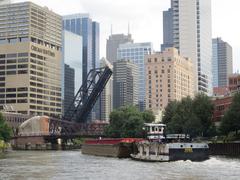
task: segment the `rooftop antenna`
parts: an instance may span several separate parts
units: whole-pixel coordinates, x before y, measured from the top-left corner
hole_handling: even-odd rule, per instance
[[[111,25],[111,36],[112,34],[113,28],[111,23]]]
[[[130,35],[130,25],[128,21],[128,35]]]

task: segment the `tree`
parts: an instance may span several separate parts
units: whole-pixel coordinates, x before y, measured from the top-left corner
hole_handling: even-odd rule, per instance
[[[142,117],[144,121],[144,122],[149,123],[153,122],[155,119],[155,117],[152,111],[148,110],[146,110],[141,113],[142,115]]]
[[[234,131],[235,131],[237,135],[238,131],[239,129],[240,131],[240,93],[236,93],[233,98],[232,104],[231,104],[229,108],[224,115],[221,121],[220,127],[220,131],[224,134],[227,135],[229,132]]]
[[[175,101],[170,101],[165,109],[163,119],[163,123],[168,124],[170,121],[171,123],[172,118],[176,113],[177,108],[179,104],[179,102]]]
[[[10,140],[11,136],[11,129],[6,123],[2,115],[2,113],[0,113],[0,140],[6,141],[5,142]]]
[[[212,123],[208,123],[212,114],[211,107],[211,103],[209,102],[209,98],[206,98],[205,95],[200,95],[195,97],[195,99],[191,99],[190,97],[186,97],[182,99],[182,100],[178,102],[174,101],[169,103],[165,110],[163,121],[167,126],[167,132],[170,133],[181,133],[188,134],[194,137],[201,135],[203,131],[203,127],[206,127],[208,131],[205,132],[210,132],[211,127]],[[200,113],[206,109],[208,113],[203,112],[203,114]],[[205,120],[206,116],[209,120]]]
[[[152,112],[151,111],[147,111],[141,112],[135,107],[131,106],[126,106],[128,107],[122,107],[113,111],[110,115],[110,122],[109,126],[105,129],[105,134],[109,137],[113,137],[117,138],[122,137],[142,137],[144,133],[143,129],[144,123],[149,122],[153,122],[155,118]]]
[[[207,136],[212,135],[210,134],[214,132],[213,131],[214,125],[212,121],[212,116],[214,108],[214,106],[210,98],[206,94],[201,93],[197,94],[193,100],[193,111],[197,117],[198,117],[201,122],[201,128],[202,136],[206,137]]]

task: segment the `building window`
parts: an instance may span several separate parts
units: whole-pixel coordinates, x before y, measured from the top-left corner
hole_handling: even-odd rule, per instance
[[[7,58],[16,58],[17,56],[17,54],[7,54]]]
[[[24,53],[18,53],[18,57],[28,57],[28,53],[26,52]]]
[[[19,96],[17,97],[27,97],[28,95],[28,93],[22,93],[17,95]]]
[[[28,103],[28,100],[26,99],[20,99],[16,101],[19,103]]]
[[[19,69],[18,74],[27,74],[27,70],[20,70]]]
[[[16,103],[16,99],[11,99],[13,100],[6,100],[6,102],[7,104]]]

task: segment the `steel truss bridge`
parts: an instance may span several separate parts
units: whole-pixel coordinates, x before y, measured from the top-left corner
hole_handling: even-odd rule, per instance
[[[94,122],[88,121],[88,117],[90,113],[101,93],[106,85],[112,74],[112,66],[106,59],[106,66],[102,68],[98,68],[90,70],[85,80],[75,96],[65,115],[61,118],[57,118],[51,117],[49,119],[49,133],[45,134],[35,134],[34,132],[25,136],[29,137],[46,136],[56,138],[70,138],[88,136],[86,137],[102,136],[104,129],[107,124],[106,122],[100,122],[102,121]],[[24,137],[16,134],[14,138],[20,137]]]
[[[88,122],[88,117],[96,102],[105,87],[113,72],[111,64],[106,61],[107,66],[90,70],[85,80],[75,96],[71,104],[68,108],[66,112],[61,120],[54,118],[50,118],[49,131],[51,135],[59,135],[59,132],[63,136],[89,136],[102,135],[106,123],[98,122]]]

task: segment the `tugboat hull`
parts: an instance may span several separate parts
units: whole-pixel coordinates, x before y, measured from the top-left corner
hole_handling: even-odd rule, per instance
[[[136,154],[131,154],[132,159],[141,161],[152,162],[164,162],[169,161],[186,160],[197,161],[201,161],[205,160],[209,158],[208,153],[208,145],[204,143],[162,143],[154,142],[145,141],[137,143],[138,153]]]
[[[208,159],[209,157],[208,149],[209,149],[207,144],[203,143],[169,143],[169,160],[171,161],[182,160],[201,161]]]

